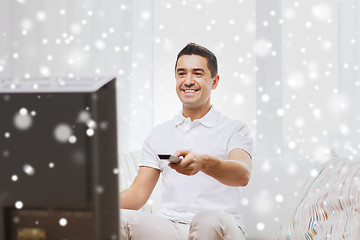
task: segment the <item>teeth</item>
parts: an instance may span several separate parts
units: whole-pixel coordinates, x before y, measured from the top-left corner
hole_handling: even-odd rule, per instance
[[[197,90],[184,90],[184,92],[195,92]]]

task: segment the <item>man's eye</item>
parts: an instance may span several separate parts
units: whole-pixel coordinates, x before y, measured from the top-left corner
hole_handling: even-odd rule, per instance
[[[199,72],[196,72],[195,74],[196,76],[200,76],[203,75]]]

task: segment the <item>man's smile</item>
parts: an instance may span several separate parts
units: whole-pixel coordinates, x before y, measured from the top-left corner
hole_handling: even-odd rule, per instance
[[[199,91],[199,89],[183,89],[182,91],[186,93],[193,93]]]

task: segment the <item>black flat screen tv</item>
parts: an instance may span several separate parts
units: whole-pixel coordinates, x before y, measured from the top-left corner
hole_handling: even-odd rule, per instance
[[[116,105],[116,78],[108,77],[88,78],[16,79],[0,79],[0,239],[11,240],[114,240],[119,239],[118,160]]]

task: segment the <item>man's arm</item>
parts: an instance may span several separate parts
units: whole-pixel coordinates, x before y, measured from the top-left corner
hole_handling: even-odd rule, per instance
[[[186,150],[180,150],[175,153],[176,156],[183,156],[184,158],[180,163],[176,164],[169,164],[170,167],[174,169],[178,172],[185,175],[193,175],[201,171],[217,180],[222,183],[229,186],[246,186],[249,182],[252,165],[252,161],[250,155],[245,151],[239,148],[234,148],[236,149],[231,150],[228,156],[228,160],[222,160],[206,154],[199,154]]]
[[[141,208],[147,201],[151,194],[159,178],[160,170],[149,167],[140,167],[137,175],[132,184],[129,188],[125,190],[120,193],[120,203],[122,209],[128,209],[137,210]]]

